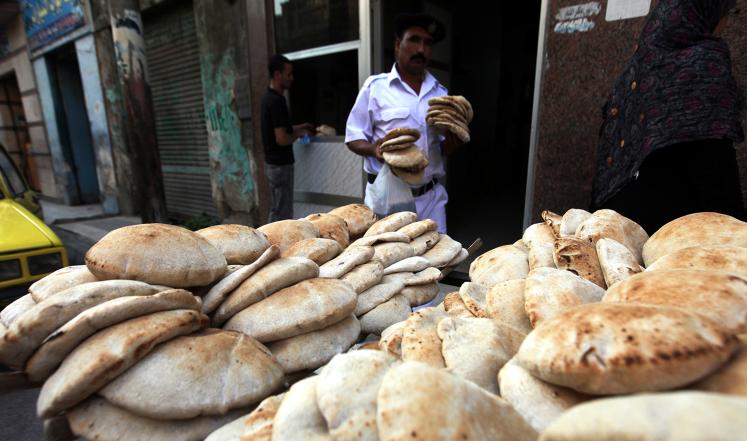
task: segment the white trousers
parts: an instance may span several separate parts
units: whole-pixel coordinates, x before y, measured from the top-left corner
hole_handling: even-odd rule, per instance
[[[438,232],[445,235],[447,227],[446,220],[446,212],[445,207],[448,201],[448,195],[446,190],[439,182],[430,190],[424,194],[415,198],[416,211],[418,215],[419,219],[431,219],[437,222],[438,226]],[[372,184],[367,184],[366,190],[367,194]]]

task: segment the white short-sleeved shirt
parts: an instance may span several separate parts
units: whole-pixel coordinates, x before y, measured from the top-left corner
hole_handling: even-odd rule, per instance
[[[441,146],[444,137],[439,130],[426,125],[426,116],[429,98],[447,95],[447,90],[427,70],[419,95],[401,79],[395,64],[390,72],[372,76],[366,79],[347,120],[345,142],[360,140],[375,142],[383,137],[393,128],[414,128],[420,130],[421,136],[415,144],[427,155],[429,164],[425,170],[422,184],[429,182],[434,177],[441,177],[445,175]],[[364,157],[364,172],[377,174],[383,164],[373,157]]]

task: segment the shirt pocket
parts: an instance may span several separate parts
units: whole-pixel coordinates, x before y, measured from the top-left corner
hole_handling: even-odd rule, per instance
[[[399,119],[407,119],[410,114],[410,109],[407,107],[395,107],[393,108],[383,109],[380,113],[380,117],[383,122],[388,122]]]

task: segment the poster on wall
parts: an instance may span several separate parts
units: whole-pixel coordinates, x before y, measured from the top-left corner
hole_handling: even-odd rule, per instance
[[[22,2],[24,23],[29,47],[33,50],[52,42],[85,24],[85,18],[82,0],[25,0]]]

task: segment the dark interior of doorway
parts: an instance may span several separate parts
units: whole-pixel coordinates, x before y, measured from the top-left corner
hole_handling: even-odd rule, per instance
[[[451,48],[449,60],[435,60],[435,68],[448,71],[449,94],[466,96],[473,105],[475,116],[470,126],[472,141],[447,160],[447,186],[450,200],[447,206],[448,234],[466,246],[479,237],[485,243],[477,255],[500,245],[509,244],[521,238],[531,124],[533,92],[540,8],[540,1],[516,2],[484,2],[473,0],[452,1],[442,0],[389,0],[382,3],[383,69],[390,70],[394,59],[393,45],[387,36],[393,36],[392,20],[398,12],[445,11],[450,22]],[[466,262],[460,269],[467,270]]]
[[[99,195],[96,162],[80,72],[75,47],[71,43],[45,56],[48,67],[59,134],[64,158],[68,164],[72,174],[70,188],[66,188],[72,204],[85,204],[99,202]]]

